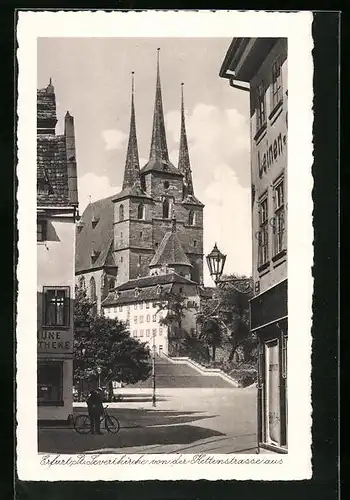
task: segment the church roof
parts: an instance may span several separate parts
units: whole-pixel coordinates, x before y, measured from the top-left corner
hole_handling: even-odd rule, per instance
[[[194,195],[192,176],[190,162],[186,130],[185,119],[184,105],[183,90],[183,82],[181,85],[181,116],[180,139],[178,169],[184,176],[185,193],[190,195]]]
[[[109,292],[108,296],[103,301],[101,306],[112,306],[144,301],[156,301],[160,299],[159,288],[160,285],[163,293],[170,292],[174,284],[182,284],[196,286],[197,289],[198,284],[174,272],[163,275],[150,276],[134,279],[127,282],[119,286],[114,290]],[[138,295],[135,294],[136,287],[138,290]]]
[[[201,202],[193,195],[188,194],[183,200],[182,203],[185,204],[199,206],[204,207],[204,204]]]
[[[78,225],[82,228],[77,229],[76,240],[76,253],[75,262],[76,272],[87,271],[105,266],[116,266],[112,252],[113,246],[113,232],[114,206],[112,200],[114,196],[109,197],[99,200],[89,204],[84,211]]]
[[[151,199],[151,197],[147,195],[145,191],[141,188],[141,184],[137,181],[132,187],[128,187],[117,194],[113,197],[113,201],[121,200],[121,199],[130,197],[143,198]]]
[[[172,164],[169,159],[168,151],[165,128],[161,86],[159,66],[159,50],[158,48],[157,57],[157,67],[156,88],[156,92],[154,110],[152,135],[149,162],[141,169],[141,173],[145,173],[151,171],[163,171],[177,175],[181,175],[176,168]]]
[[[132,84],[131,107],[130,128],[126,159],[124,174],[123,184],[122,186],[123,190],[130,188],[139,180],[140,176],[140,172],[139,159],[137,139],[136,128],[135,112],[134,97],[134,72],[132,72]]]
[[[175,265],[180,265],[184,266],[193,267],[192,266],[180,242],[176,233],[176,222],[177,221],[173,220],[173,226],[171,230],[166,232],[158,248],[149,265],[150,268],[153,267],[168,265],[170,266]]]
[[[115,288],[116,291],[120,291],[138,288],[153,286],[158,285],[162,285],[172,283],[186,284],[199,285],[191,280],[182,276],[175,272],[171,272],[171,273],[159,275],[149,276],[142,277],[130,280]]]

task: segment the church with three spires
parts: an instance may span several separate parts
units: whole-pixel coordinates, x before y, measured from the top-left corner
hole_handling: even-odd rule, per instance
[[[76,245],[76,281],[78,286],[86,288],[91,299],[95,300],[97,312],[103,311],[107,316],[120,318],[129,322],[131,334],[135,336],[156,336],[155,328],[159,328],[158,321],[146,320],[155,317],[152,304],[156,300],[160,290],[174,290],[184,294],[195,303],[198,297],[198,289],[203,282],[203,204],[195,197],[189,155],[185,121],[183,87],[181,83],[181,117],[179,157],[177,168],[170,162],[168,151],[163,108],[158,49],[156,83],[156,90],[149,161],[141,168],[139,161],[134,96],[134,78],[132,74],[131,110],[130,127],[123,181],[122,191],[113,196],[90,203],[85,210],[77,226]],[[145,307],[145,315],[132,316],[130,311],[141,307]],[[144,329],[139,317],[145,316]],[[167,347],[160,345],[166,351]]]

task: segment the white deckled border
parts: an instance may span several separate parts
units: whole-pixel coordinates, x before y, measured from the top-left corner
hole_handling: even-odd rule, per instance
[[[311,478],[311,330],[313,281],[311,269],[313,261],[312,194],[312,89],[313,67],[311,51],[313,47],[311,31],[312,14],[308,12],[289,13],[217,11],[196,11],[96,12],[38,12],[20,12],[17,32],[19,45],[18,54],[19,73],[18,78],[18,198],[19,260],[17,272],[19,282],[17,328],[17,421],[17,455],[18,475],[21,480],[122,480],[239,479],[282,480]],[[176,464],[143,465],[99,464],[95,461],[67,465],[43,466],[37,451],[36,367],[36,248],[35,231],[36,209],[36,101],[37,37],[227,37],[229,46],[231,37],[267,37],[288,37],[288,108],[289,127],[288,140],[288,265],[289,321],[288,386],[289,454],[275,456],[280,463],[267,465],[247,463],[243,461],[257,458],[251,455],[238,455],[243,462],[229,462],[223,465],[190,463],[186,465]],[[215,455],[216,458],[233,459],[233,455]],[[116,456],[102,455],[103,460],[114,460]],[[150,461],[154,455],[148,455]]]

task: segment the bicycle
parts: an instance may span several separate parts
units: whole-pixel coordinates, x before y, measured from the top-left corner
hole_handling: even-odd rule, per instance
[[[92,426],[91,417],[86,414],[81,414],[76,417],[73,422],[75,431],[80,434],[88,434],[92,432]],[[119,421],[116,417],[109,415],[106,410],[108,405],[104,407],[104,411],[101,417],[100,421],[101,425],[104,421],[105,427],[108,433],[117,434],[120,429],[120,425]]]

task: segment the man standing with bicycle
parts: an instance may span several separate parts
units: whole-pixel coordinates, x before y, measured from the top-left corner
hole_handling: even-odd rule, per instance
[[[91,434],[103,434],[100,429],[100,419],[104,412],[102,392],[100,389],[95,389],[91,391],[91,392],[87,400],[87,405],[89,414],[91,421]]]

